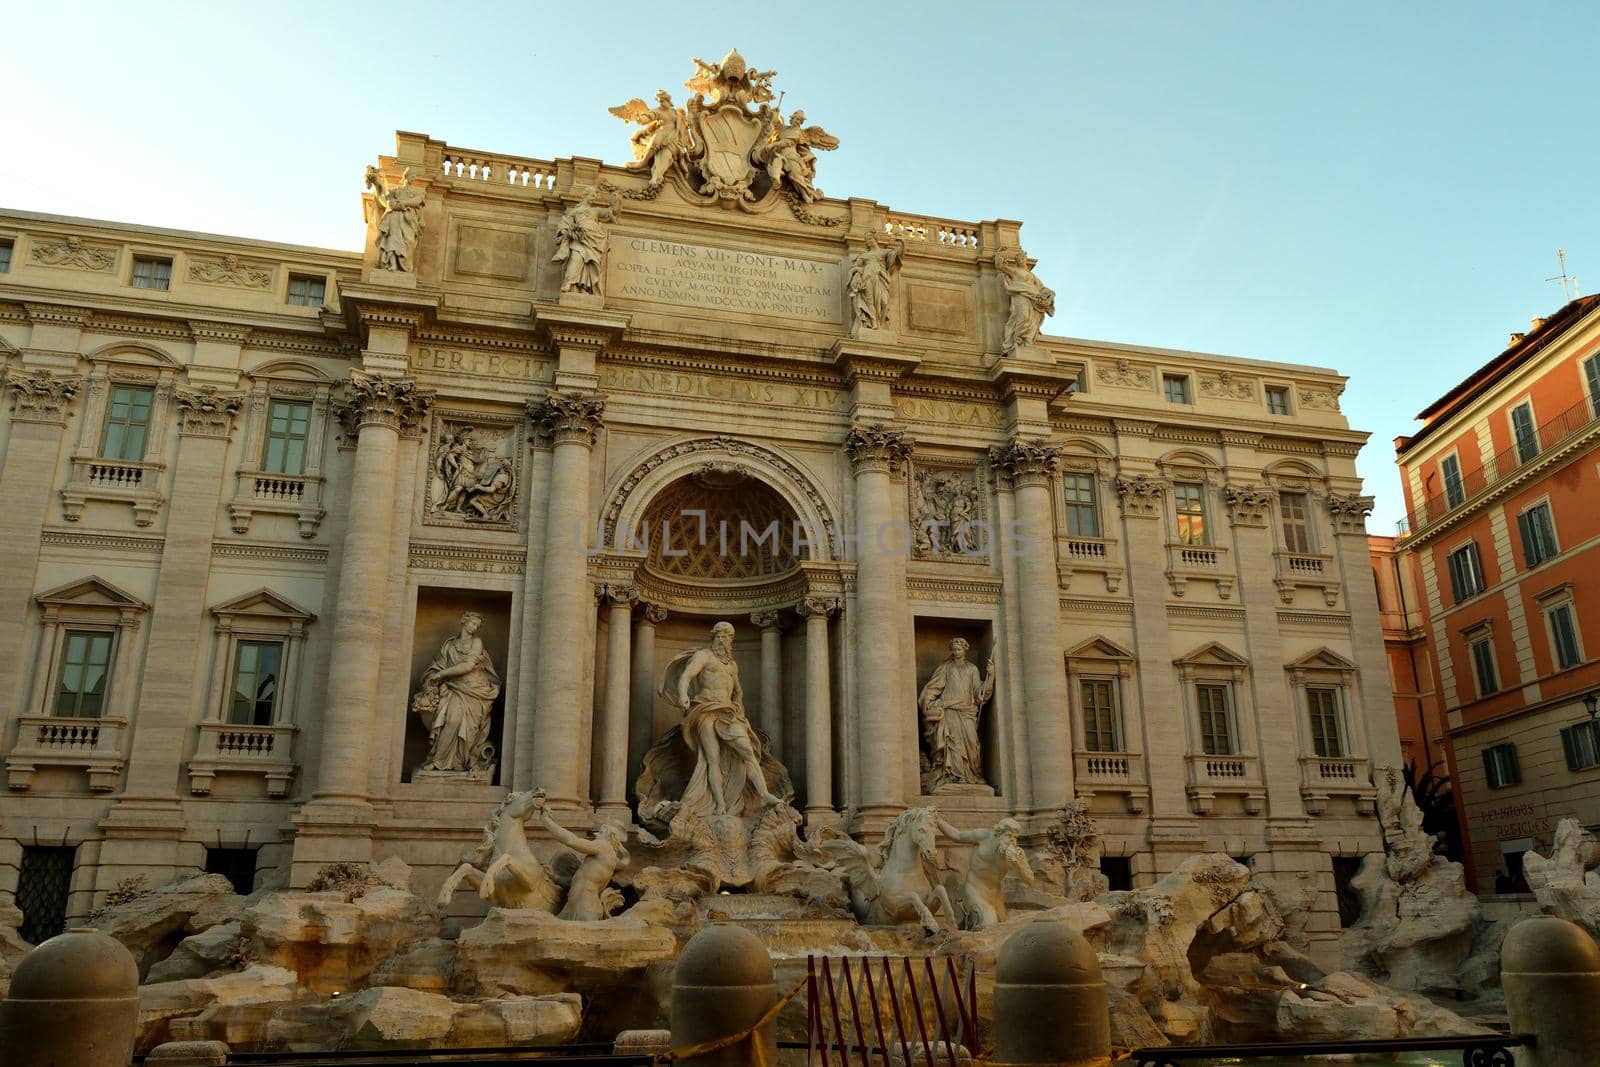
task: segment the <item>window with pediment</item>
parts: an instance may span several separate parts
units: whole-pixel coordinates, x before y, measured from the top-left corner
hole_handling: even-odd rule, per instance
[[[1100,793],[1121,794],[1130,812],[1143,813],[1150,792],[1139,739],[1141,730],[1127,719],[1127,695],[1132,692],[1134,657],[1130,650],[1107,637],[1097,636],[1069,650],[1066,655],[1069,700],[1072,706],[1071,726],[1074,752],[1074,788],[1080,798]]]
[[[1125,571],[1114,516],[1116,512],[1108,509],[1117,499],[1111,488],[1111,479],[1116,470],[1114,460],[1099,444],[1083,437],[1063,442],[1059,474],[1059,512],[1057,524],[1062,537],[1058,546],[1060,567],[1065,581],[1071,583],[1079,572],[1098,573],[1104,581],[1106,592],[1118,592]]]
[[[118,345],[89,356],[82,413],[68,481],[61,491],[63,518],[70,523],[80,521],[89,502],[124,504],[132,508],[137,526],[153,524],[163,501],[159,486],[166,467],[167,440],[171,423],[174,391],[183,368],[160,350],[140,345]]]
[[[1248,660],[1218,641],[1204,644],[1175,660],[1188,740],[1188,790],[1192,809],[1199,815],[1211,814],[1217,796],[1237,797],[1245,814],[1258,814],[1264,805],[1265,793],[1252,723],[1254,716],[1250,693]]]
[[[323,496],[325,485],[324,465],[335,382],[314,365],[298,361],[280,361],[257,366],[248,372],[241,454],[235,493],[228,507],[234,533],[250,534],[259,515],[275,515],[293,519],[300,538],[314,538],[325,515]]]

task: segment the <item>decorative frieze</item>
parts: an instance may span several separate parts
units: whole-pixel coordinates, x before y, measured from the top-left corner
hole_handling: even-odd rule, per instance
[[[520,548],[501,549],[450,543],[413,542],[408,554],[408,566],[415,570],[466,572],[490,575],[521,575],[525,566],[525,550]]]
[[[515,498],[520,480],[520,419],[474,415],[470,420],[442,413],[438,419],[438,433],[430,451],[428,480],[424,502],[424,521],[433,525],[515,528]]]
[[[1275,497],[1274,493],[1269,487],[1258,484],[1230,483],[1223,488],[1223,495],[1232,523],[1237,526],[1263,527],[1267,525],[1269,512]]]
[[[34,262],[45,265],[67,267],[95,271],[109,270],[115,262],[119,250],[117,246],[89,243],[76,236],[68,235],[56,240],[36,240],[32,247],[32,258]]]
[[[914,449],[915,441],[903,430],[884,423],[872,423],[854,422],[845,440],[845,448],[856,471],[881,471],[893,473],[905,464]]]
[[[592,446],[602,425],[606,402],[603,397],[568,392],[552,389],[540,401],[530,401],[526,407],[535,424],[535,433],[551,439],[555,444],[576,443]]]
[[[364,425],[381,425],[400,431],[408,431],[420,425],[433,403],[433,394],[419,389],[414,379],[377,377],[360,371],[352,371],[348,384],[347,407],[350,418],[357,430]]]
[[[270,265],[247,262],[232,254],[225,254],[215,258],[195,257],[191,259],[188,274],[189,280],[209,284],[262,289],[269,288],[272,277]]]
[[[1372,511],[1375,505],[1375,497],[1356,494],[1330,494],[1327,498],[1327,506],[1338,532],[1349,534],[1365,534],[1366,530],[1365,524],[1367,515]]]
[[[1124,514],[1131,517],[1156,518],[1160,516],[1163,498],[1168,487],[1164,479],[1142,475],[1119,475],[1113,480]]]
[[[1339,399],[1343,391],[1343,385],[1335,385],[1327,387],[1299,386],[1298,397],[1302,408],[1327,410],[1336,412],[1340,410]]]
[[[990,525],[988,519],[986,498],[976,468],[928,467],[919,463],[914,466],[908,485],[910,498],[909,513],[913,532],[912,555],[917,559],[965,562],[985,562],[988,558]]]
[[[219,391],[215,386],[201,386],[194,389],[179,387],[174,390],[178,412],[180,435],[225,438],[230,436],[234,418],[242,407],[244,397],[242,393]]]
[[[1214,375],[1200,374],[1199,379],[1199,390],[1202,396],[1228,400],[1249,401],[1255,398],[1255,388],[1253,379],[1237,377],[1231,371],[1223,370]]]
[[[21,371],[9,376],[6,383],[12,392],[12,415],[16,420],[34,422],[64,424],[68,406],[82,385],[82,378],[75,376],[57,376],[48,371],[31,372]]]
[[[1116,388],[1139,389],[1151,389],[1154,384],[1154,369],[1146,365],[1132,363],[1125,359],[1119,359],[1112,363],[1101,363],[1096,365],[1095,374],[1095,381],[1099,384]]]

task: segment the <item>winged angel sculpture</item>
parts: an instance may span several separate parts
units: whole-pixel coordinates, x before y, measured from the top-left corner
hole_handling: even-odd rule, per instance
[[[692,192],[707,199],[750,205],[765,201],[775,190],[809,204],[823,195],[815,184],[816,152],[836,149],[840,142],[819,126],[806,126],[804,111],[795,110],[787,121],[771,101],[775,98],[770,83],[776,72],[752,69],[735,49],[715,64],[695,58],[696,74],[684,83],[691,92],[686,109],[677,107],[665,90],[658,91],[654,108],[638,97],[608,111],[618,118],[641,127],[631,137],[635,159],[627,169],[648,173],[651,194],[674,175],[681,177]]]

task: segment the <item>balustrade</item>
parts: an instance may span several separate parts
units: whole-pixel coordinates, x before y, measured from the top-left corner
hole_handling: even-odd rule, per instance
[[[202,795],[209,794],[216,773],[254,774],[266,779],[269,796],[279,797],[286,795],[295,770],[292,749],[295,727],[287,724],[255,725],[210,721],[199,724],[199,739],[195,755],[188,765],[191,793]]]
[[[1148,801],[1149,787],[1142,754],[1127,752],[1095,752],[1079,750],[1074,753],[1074,787],[1079,798],[1089,798],[1099,793],[1119,794],[1123,796],[1129,812],[1138,815],[1145,810]]]
[[[1248,754],[1218,755],[1207,754],[1186,756],[1189,775],[1188,792],[1192,808],[1198,815],[1210,815],[1215,797],[1220,796],[1236,796],[1241,798],[1245,812],[1251,815],[1259,814],[1264,806],[1265,792],[1257,756]]]
[[[5,759],[9,789],[20,791],[29,789],[40,766],[79,768],[88,771],[91,791],[104,792],[114,789],[124,764],[123,741],[127,728],[127,720],[122,718],[76,718],[49,716],[20,716],[17,744]]]
[[[1368,761],[1363,757],[1336,757],[1302,756],[1300,760],[1301,770],[1301,792],[1307,811],[1314,815],[1321,814],[1329,798],[1335,796],[1349,797],[1355,801],[1358,811],[1369,815],[1375,808],[1375,789],[1368,773]]]
[[[556,174],[554,164],[539,161],[498,156],[469,150],[447,149],[440,165],[444,176],[449,179],[538,190],[553,190]]]

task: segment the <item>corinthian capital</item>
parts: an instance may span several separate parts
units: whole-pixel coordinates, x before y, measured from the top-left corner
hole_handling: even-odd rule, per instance
[[[911,454],[915,442],[903,430],[881,423],[868,424],[858,422],[852,425],[845,443],[846,449],[857,471],[870,470],[892,471],[904,464]]]
[[[178,387],[174,392],[178,409],[180,433],[187,436],[201,436],[227,438],[231,432],[234,417],[243,405],[243,393],[219,391],[215,386],[201,386],[195,389]]]
[[[7,383],[12,392],[14,418],[21,421],[64,423],[68,405],[81,386],[82,378],[75,376],[54,376],[48,371],[31,372],[21,371],[10,376]]]
[[[836,596],[820,595],[813,595],[805,597],[795,609],[798,614],[805,618],[816,617],[826,618],[842,609],[842,599]]]
[[[1373,497],[1356,494],[1330,494],[1327,499],[1327,505],[1336,527],[1339,533],[1366,534],[1365,522],[1367,516],[1374,509],[1375,501]]]
[[[356,427],[372,424],[387,426],[400,431],[409,431],[419,425],[432,406],[434,394],[418,389],[415,379],[399,378],[383,378],[352,370],[349,382],[348,405]]]
[[[990,452],[990,463],[1005,476],[1018,483],[1047,481],[1059,467],[1061,449],[1043,439],[1032,439],[1018,437],[1005,446],[991,447]]]
[[[606,401],[602,397],[573,393],[551,389],[541,401],[530,401],[528,405],[529,414],[535,421],[537,432],[551,437],[556,444],[574,442],[592,446],[601,423]]]

